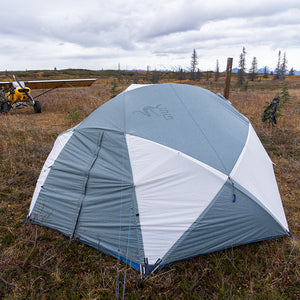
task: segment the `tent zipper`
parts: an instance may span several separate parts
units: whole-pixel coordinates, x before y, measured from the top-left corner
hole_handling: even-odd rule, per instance
[[[99,155],[100,152],[103,135],[103,132],[100,132],[97,144],[93,158],[90,162],[88,166],[88,167],[84,173],[85,176],[83,185],[82,189],[82,193],[80,198],[78,202],[79,206],[78,204],[77,210],[75,216],[73,227],[72,231],[70,235],[70,239],[73,239],[77,227],[78,221],[82,207],[84,198],[86,197],[87,185],[89,180],[90,172]]]

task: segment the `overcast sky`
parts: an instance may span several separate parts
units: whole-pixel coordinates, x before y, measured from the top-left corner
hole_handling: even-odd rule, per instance
[[[193,49],[196,49],[198,56],[198,67],[202,70],[215,70],[218,58],[221,71],[226,68],[227,57],[234,57],[234,67],[238,66],[239,56],[244,45],[246,49],[246,67],[250,68],[253,57],[257,57],[259,67],[268,66],[273,69],[276,67],[279,49],[287,54],[288,66],[300,71],[300,0],[158,0],[53,0],[49,1],[33,0],[1,0],[0,35],[0,70],[4,70],[84,68],[96,70],[102,69],[117,69],[120,62],[121,69],[146,69],[147,65],[152,69],[167,69],[189,68]]]

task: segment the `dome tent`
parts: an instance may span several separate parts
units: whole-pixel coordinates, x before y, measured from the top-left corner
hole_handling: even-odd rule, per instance
[[[120,258],[141,272],[143,279],[157,268],[175,261],[237,245],[284,235],[289,231],[271,162],[248,119],[239,113],[226,99],[200,87],[180,84],[160,84],[144,86],[133,86],[101,106],[77,126],[61,134],[57,139],[41,171],[27,216],[35,222],[57,230],[70,237],[75,238],[104,252]]]

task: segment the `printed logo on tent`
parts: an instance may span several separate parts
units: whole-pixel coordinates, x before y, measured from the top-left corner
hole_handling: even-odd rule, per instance
[[[145,116],[149,117],[156,116],[164,118],[166,120],[170,120],[174,118],[166,107],[162,107],[161,104],[159,104],[155,106],[145,106],[141,109],[143,110],[134,111],[133,113],[139,113]]]

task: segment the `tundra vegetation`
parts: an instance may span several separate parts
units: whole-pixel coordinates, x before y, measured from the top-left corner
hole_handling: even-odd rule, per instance
[[[56,231],[37,225],[24,225],[36,180],[58,134],[77,124],[103,103],[126,88],[132,83],[171,82],[192,84],[207,88],[216,93],[223,93],[225,77],[224,73],[217,74],[217,79],[212,72],[204,78],[194,73],[192,77],[181,69],[177,72],[148,72],[70,70],[16,72],[17,77],[22,80],[96,77],[100,79],[91,87],[82,89],[85,93],[72,89],[59,89],[39,97],[43,112],[35,115],[31,108],[20,110],[12,110],[6,115],[0,115],[0,298],[9,299],[114,299],[117,290],[122,297],[125,282],[125,296],[130,299],[300,299],[300,247],[298,238],[285,237],[267,240],[195,257],[168,265],[154,273],[141,288],[138,272],[122,263],[118,266],[117,260],[77,241],[72,241]],[[293,177],[300,178],[299,162],[300,158],[300,76],[288,75],[283,82],[261,74],[254,80],[249,81],[246,88],[236,84],[240,78],[233,75],[230,96],[231,103],[251,121],[273,162],[282,167],[274,169],[291,233],[300,237],[300,195],[299,182]],[[277,125],[262,123],[261,118],[266,102],[270,102],[277,94],[286,99],[288,90],[288,99],[281,104]],[[8,74],[0,73],[0,81],[9,80]],[[37,95],[43,91],[34,91],[32,96]]]

